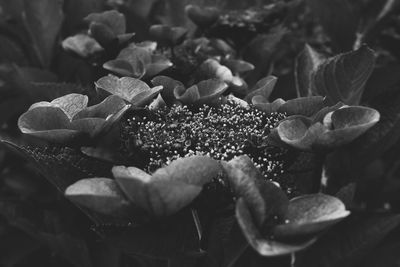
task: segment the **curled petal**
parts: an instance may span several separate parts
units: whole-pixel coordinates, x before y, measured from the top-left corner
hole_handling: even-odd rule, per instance
[[[103,64],[103,68],[117,74],[124,76],[128,76],[136,78],[140,78],[144,75],[145,69],[144,70],[144,65],[140,60],[133,68],[132,64],[125,60],[119,59],[114,59],[116,60],[111,60],[106,62]]]
[[[309,131],[311,124],[310,120],[304,117],[297,117],[282,121],[278,126],[277,129],[278,134],[281,140],[290,145],[299,149],[308,151],[311,150],[314,144],[315,136],[311,135]],[[321,123],[316,123],[313,130],[313,133],[321,133],[324,131],[324,127]]]
[[[124,217],[128,215],[129,205],[128,201],[114,180],[107,178],[91,178],[87,179],[83,179],[69,186],[65,192],[65,196],[73,202],[90,209],[103,214],[119,217],[122,216]]]
[[[79,55],[80,56],[85,58],[98,52],[103,51],[103,49],[97,41],[89,36],[85,34],[78,34],[67,38],[62,42],[62,46],[64,50],[72,51]]]
[[[152,25],[149,30],[150,35],[158,41],[167,43],[169,45],[174,45],[180,42],[186,34],[188,30],[182,27],[173,27],[165,25]]]
[[[244,99],[249,102],[251,101],[254,96],[259,95],[263,96],[265,99],[269,99],[269,97],[273,90],[277,81],[277,77],[271,75],[264,78],[258,81],[254,87],[251,92],[248,93]]]
[[[95,22],[103,25],[108,28],[115,35],[124,34],[126,31],[126,21],[125,16],[121,13],[115,10],[109,10],[111,11],[107,11],[100,13],[92,13],[85,17],[85,21],[91,22],[91,23]]]
[[[346,210],[345,205],[337,198],[332,196],[321,194],[312,194],[310,195],[305,195],[295,198],[290,201],[288,210],[285,217],[286,223],[278,225],[274,228],[273,233],[277,239],[286,239],[297,238],[316,234],[324,230],[342,220],[350,214],[350,212]]]
[[[237,196],[243,198],[252,214],[253,218],[255,219],[256,225],[261,226],[267,219],[275,216],[279,217],[285,213],[288,203],[288,199],[281,189],[271,182],[265,181],[265,177],[260,173],[248,156],[239,156],[226,163],[222,161],[222,165]]]
[[[297,98],[290,100],[287,101],[279,107],[278,112],[287,113],[285,114],[292,115],[302,115],[308,117],[309,117],[315,114],[319,111],[326,106],[324,102],[324,98],[321,96],[312,96],[310,97],[303,97]]]
[[[245,237],[249,243],[260,255],[265,256],[277,256],[290,254],[304,249],[313,244],[317,240],[314,238],[310,239],[304,242],[298,243],[287,243],[281,242],[274,240],[268,239],[262,235],[260,231],[254,223],[249,209],[245,201],[241,197],[236,204],[236,217],[240,226]]]
[[[139,206],[156,216],[167,216],[175,213],[189,204],[198,196],[202,189],[203,185],[218,175],[221,170],[218,162],[208,157],[202,156],[193,156],[186,158],[178,159],[166,167],[159,169],[151,176],[147,174],[139,169],[132,167],[117,166],[113,168],[113,173],[117,181],[130,200],[135,204]]]
[[[273,101],[272,103],[264,102],[262,102],[266,100],[263,96],[257,95],[252,98],[253,105],[260,110],[264,111],[266,113],[270,113],[278,111],[278,110],[285,102],[283,99],[279,98]]]
[[[219,17],[220,13],[219,9],[215,7],[201,7],[194,5],[188,5],[185,7],[185,11],[187,15],[194,23],[200,27],[206,27],[211,25],[217,21]]]
[[[47,106],[41,106],[29,110],[20,116],[18,120],[18,126],[21,132],[52,142],[63,143],[68,142],[80,136],[81,134],[80,132],[69,128],[70,121],[66,114],[59,107]]]
[[[168,105],[172,105],[176,102],[176,98],[174,95],[174,91],[176,87],[185,88],[183,84],[179,81],[178,81],[166,76],[157,76],[152,79],[151,82],[154,86],[163,86],[163,90],[160,93],[163,99]],[[179,90],[178,95],[181,95],[182,93],[181,89],[177,89]]]
[[[135,105],[139,105],[146,104],[151,101],[151,99],[157,95],[157,93],[163,89],[159,87],[151,88],[144,82],[138,79],[127,77],[118,78],[118,77],[112,75],[108,75],[99,79],[95,84],[97,90],[111,94],[116,95]]]

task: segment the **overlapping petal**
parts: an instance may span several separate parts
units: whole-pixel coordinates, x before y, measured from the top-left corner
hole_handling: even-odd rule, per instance
[[[298,116],[287,119],[279,124],[277,131],[281,140],[290,145],[301,150],[310,151],[314,149],[321,150],[329,149],[347,144],[351,142],[377,123],[380,118],[379,112],[371,108],[359,106],[346,106],[326,113],[323,117],[319,116],[313,119],[306,117]]]
[[[32,105],[25,113],[21,115],[18,121],[18,126],[23,133],[35,136],[52,142],[61,143],[69,142],[83,136],[94,137],[108,130],[112,124],[119,120],[120,118],[129,107],[120,97],[114,96],[110,96],[97,105],[87,107],[88,100],[87,96],[78,94],[69,94],[49,102],[39,102]]]
[[[116,95],[129,102],[135,107],[140,107],[145,105],[149,103],[162,90],[162,86],[158,86],[151,88],[144,82],[138,79],[127,77],[118,78],[118,77],[112,75],[108,75],[101,78],[95,82],[96,88],[99,93],[102,93]]]
[[[136,78],[148,77],[152,77],[165,70],[169,68],[173,65],[171,61],[162,55],[153,53],[157,44],[153,42],[145,42],[147,43],[136,44],[132,44],[120,52],[116,59],[108,61],[102,65],[104,68],[113,72],[120,75],[133,77]]]
[[[264,256],[275,256],[294,253],[307,247],[314,243],[321,232],[331,226],[348,216],[350,212],[346,210],[344,204],[338,199],[332,196],[321,194],[314,194],[302,196],[289,201],[283,191],[271,182],[265,181],[260,175],[258,171],[247,156],[241,156],[222,164],[229,180],[233,186],[235,193],[238,198],[236,205],[236,217],[244,235],[251,246],[260,254]]]
[[[201,192],[204,184],[208,183],[222,171],[219,162],[208,157],[204,156],[193,156],[176,160],[166,167],[159,169],[151,175],[135,167],[115,166],[112,170],[115,180],[104,178],[91,178],[82,180],[73,185],[68,188],[65,193],[70,199],[78,204],[102,213],[110,215],[119,215],[114,211],[126,206],[125,200],[129,200],[131,206],[140,208],[152,216],[166,216],[174,214],[191,203]],[[106,207],[102,207],[97,201],[97,197],[100,204],[108,199],[112,203],[105,203]],[[101,185],[94,183],[97,181],[101,182]]]

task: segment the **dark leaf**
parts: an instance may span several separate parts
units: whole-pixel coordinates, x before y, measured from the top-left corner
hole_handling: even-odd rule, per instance
[[[274,59],[274,56],[279,53],[276,53],[279,48],[278,47],[287,32],[286,28],[281,27],[277,27],[268,34],[260,34],[249,43],[246,47],[243,52],[243,59],[249,62],[255,66],[255,70],[252,71],[247,78],[249,84],[253,84],[261,78],[269,74],[269,71]]]
[[[78,180],[83,178],[100,176],[111,177],[111,164],[90,158],[71,148],[67,147],[47,146],[48,147],[22,144],[18,144],[11,141],[1,140],[5,143],[20,153],[33,163],[34,165],[44,177],[50,181],[60,192],[64,192],[67,187]]]
[[[161,259],[169,259],[195,252],[200,248],[188,245],[194,243],[200,244],[197,238],[196,230],[191,216],[186,212],[184,212],[172,217],[166,218],[161,222],[153,222],[138,226],[119,227],[119,225],[107,227],[98,227],[97,232],[104,237],[106,241],[114,247],[129,255],[140,255],[146,257]]]
[[[315,267],[322,267],[339,266],[348,267],[357,266],[369,253],[373,252],[374,247],[387,235],[400,224],[400,215],[378,215],[358,216],[355,215],[344,221],[333,228],[318,241],[314,246],[302,253],[298,254],[296,265],[300,266]]]
[[[352,1],[346,0],[307,0],[307,3],[310,7],[313,13],[319,20],[327,33],[331,38],[335,46],[335,49],[339,52],[347,51],[351,49],[356,38],[356,33],[359,21],[359,15],[355,9]]]
[[[47,67],[51,62],[57,37],[59,33],[63,19],[62,5],[62,1],[44,0],[32,1],[24,1],[25,7],[25,16],[22,16],[24,24],[29,33],[29,34],[33,41],[32,46],[42,65]]]
[[[327,96],[332,105],[340,101],[348,105],[355,105],[359,104],[361,98],[364,90],[365,85],[373,69],[375,59],[374,52],[365,45],[358,49],[358,50],[338,55],[325,61],[324,63],[320,64],[313,78],[313,91],[317,94],[323,96]]]

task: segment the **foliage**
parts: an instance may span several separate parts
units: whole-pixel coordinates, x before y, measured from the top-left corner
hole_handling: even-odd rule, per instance
[[[391,0],[266,0],[262,1],[114,0],[26,0],[0,1],[0,169],[0,266],[144,266],[220,266],[224,267],[257,266],[390,266],[399,263],[400,199],[400,105],[399,2]]]

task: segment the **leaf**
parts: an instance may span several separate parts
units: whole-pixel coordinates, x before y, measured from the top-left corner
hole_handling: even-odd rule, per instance
[[[274,236],[278,239],[297,238],[303,236],[308,236],[322,231],[342,220],[350,214],[346,209],[343,203],[335,197],[323,194],[312,194],[308,195],[304,195],[290,200],[287,212],[284,217],[285,223],[277,225],[273,229]]]
[[[71,230],[74,226],[70,226],[71,222],[69,218],[54,209],[49,209],[33,203],[24,201],[6,201],[2,200],[0,203],[0,212],[6,219],[10,225],[23,231],[42,247],[45,246],[51,251],[64,259],[74,266],[79,267],[90,267],[91,265],[88,248],[86,243],[81,237],[77,236],[75,231]],[[26,240],[17,244],[23,248],[26,242],[30,243],[32,241]],[[69,210],[68,216],[74,216],[75,214]],[[19,240],[17,236],[14,242]],[[2,257],[0,255],[0,263]],[[63,209],[64,213],[67,210]]]
[[[306,97],[314,95],[313,91],[313,76],[319,65],[325,61],[325,57],[324,57],[307,44],[306,44],[302,52],[296,57],[295,66],[295,74],[297,97]]]
[[[340,101],[348,105],[355,105],[359,104],[361,98],[364,90],[365,85],[374,67],[375,56],[373,51],[365,45],[358,49],[358,50],[338,55],[327,60],[324,63],[320,64],[313,78],[313,90],[316,94],[327,97],[331,102],[331,104],[335,104]]]
[[[193,156],[176,160],[166,167],[159,169],[151,176],[140,170],[134,167],[115,166],[112,170],[117,182],[130,200],[135,204],[139,206],[156,216],[167,216],[175,213],[189,204],[196,198],[201,191],[204,184],[210,181],[217,176],[220,170],[220,166],[218,162],[208,157],[202,156]]]
[[[73,202],[96,212],[117,217],[124,217],[128,215],[129,202],[125,197],[114,180],[107,178],[86,178],[78,181],[66,188],[65,192],[65,196]]]
[[[31,162],[33,163],[35,168],[61,192],[65,191],[66,187],[80,179],[90,177],[111,176],[111,164],[88,157],[78,151],[68,147],[50,146],[51,145],[41,146],[37,146],[17,143],[9,140],[2,139],[3,143],[20,153]]]
[[[63,258],[77,267],[83,267],[81,266],[89,267],[91,266],[90,255],[88,247],[85,241],[81,239],[76,238],[68,234],[64,233],[53,235],[54,234],[40,233],[40,239],[44,241],[49,248],[55,253],[59,255]]]
[[[14,230],[9,230],[5,233],[1,235],[0,248],[2,252],[0,256],[0,264],[3,266],[15,266],[22,261],[29,257],[33,253],[41,248],[41,244],[36,240],[23,232],[19,231],[12,229]]]
[[[374,248],[379,244],[379,242],[400,224],[400,215],[389,215],[375,214],[377,215],[357,216],[355,215],[337,225],[327,233],[313,246],[296,257],[297,260],[296,265],[301,266],[314,267],[326,267],[341,266],[346,267],[357,266],[369,253],[374,252]]]
[[[278,26],[270,31],[270,33],[266,34],[259,34],[252,40],[248,44],[244,49],[243,54],[243,59],[249,62],[255,66],[255,69],[251,72],[247,78],[247,82],[250,84],[253,84],[261,78],[269,74],[268,71],[270,69],[279,48],[279,44],[280,44],[283,38],[287,34],[287,30],[283,26]]]
[[[310,7],[312,12],[319,20],[327,34],[331,37],[334,47],[338,51],[347,51],[351,49],[356,38],[356,33],[358,28],[359,18],[359,14],[355,9],[352,2],[347,0],[307,0],[306,3]]]
[[[103,237],[106,242],[119,249],[124,253],[128,255],[140,255],[146,257],[161,259],[171,259],[198,251],[200,247],[191,247],[190,244],[199,244],[197,237],[196,230],[191,216],[187,212],[183,212],[170,217],[165,218],[161,221],[150,222],[142,225],[136,225],[125,227],[98,227],[96,231]]]
[[[351,181],[358,181],[362,186],[363,182],[363,174],[365,167],[371,164],[374,160],[379,158],[395,144],[398,142],[400,135],[400,92],[394,91],[375,98],[371,105],[379,110],[380,116],[379,122],[364,134],[344,148],[333,152],[329,157],[326,165],[328,175],[334,181],[344,181],[343,185]],[[360,198],[369,199],[370,195],[364,195]],[[375,187],[370,189],[375,191]]]
[[[57,37],[59,33],[63,19],[62,4],[63,1],[43,0],[33,1],[25,0],[24,3],[25,11],[22,17],[24,25],[33,41],[32,45],[35,52],[38,57],[40,62],[43,66],[48,67],[51,62]]]
[[[396,64],[386,64],[383,66],[377,66],[373,71],[370,78],[367,82],[363,96],[363,102],[374,102],[375,99],[386,94],[390,94],[393,91],[397,90],[397,86],[400,85],[400,76],[397,74],[400,73],[400,65]]]

